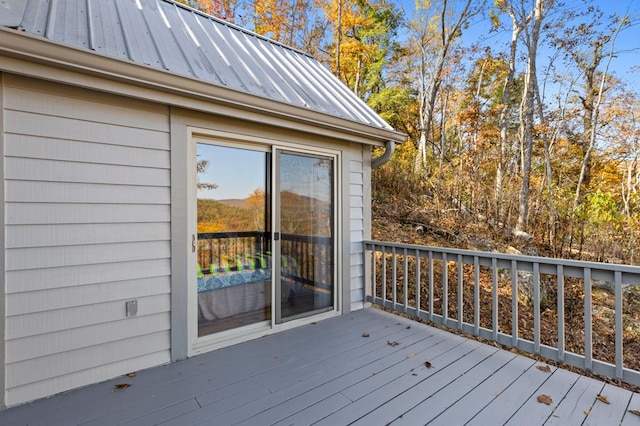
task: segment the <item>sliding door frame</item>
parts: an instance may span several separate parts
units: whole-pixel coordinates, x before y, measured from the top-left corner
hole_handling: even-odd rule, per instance
[[[331,158],[333,162],[332,176],[333,180],[332,196],[333,208],[333,247],[334,265],[332,273],[333,284],[333,309],[327,312],[290,320],[280,323],[276,322],[276,307],[280,300],[279,294],[280,286],[276,284],[280,277],[280,262],[273,262],[271,293],[271,320],[269,324],[262,322],[219,333],[198,337],[197,276],[195,267],[188,267],[186,276],[187,286],[187,315],[185,327],[187,332],[187,355],[192,356],[263,336],[267,333],[277,332],[341,314],[343,308],[342,303],[343,284],[340,279],[342,275],[342,211],[344,207],[342,203],[342,151],[320,147],[302,146],[296,143],[259,137],[252,137],[231,133],[191,128],[187,152],[188,163],[187,172],[188,193],[186,210],[189,235],[189,242],[197,238],[196,151],[199,143],[260,151],[271,153],[271,175],[269,180],[271,195],[271,241],[274,260],[279,258],[280,246],[275,244],[273,234],[276,229],[276,222],[280,212],[276,196],[277,152],[286,152],[296,154]],[[196,250],[188,250],[188,265],[197,265]]]

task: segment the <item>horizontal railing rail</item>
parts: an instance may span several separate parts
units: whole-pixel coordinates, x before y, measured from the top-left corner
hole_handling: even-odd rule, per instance
[[[640,385],[638,353],[640,346],[640,306],[640,267],[529,256],[514,255],[373,241],[365,241],[365,275],[369,283],[365,288],[365,300],[386,308],[553,360],[558,361],[635,385]],[[625,354],[624,342],[632,348]]]

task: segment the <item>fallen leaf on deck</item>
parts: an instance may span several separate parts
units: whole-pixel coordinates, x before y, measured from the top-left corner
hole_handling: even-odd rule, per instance
[[[540,366],[536,366],[537,369],[544,372],[551,373],[551,370],[549,366],[548,365],[542,366],[538,365]]]
[[[590,412],[590,409],[585,409],[584,412],[584,414],[588,416]]]
[[[604,403],[609,404],[610,404],[606,396],[598,394],[596,398],[597,399]]]
[[[428,361],[425,361],[424,364],[425,367],[428,368],[432,368],[432,364]]]
[[[637,416],[640,416],[640,410],[627,410],[631,413]]]
[[[364,332],[362,335],[362,337],[370,337],[370,334],[368,332]]]
[[[125,375],[128,377],[136,377],[136,372],[131,372]]]
[[[131,386],[130,384],[126,383],[115,384],[114,388],[119,390],[120,389],[125,389]]]
[[[409,325],[405,328],[408,329],[412,328],[411,327],[411,325]]]
[[[399,342],[395,341],[387,341],[387,344],[393,347],[399,345]]]
[[[411,353],[407,355],[407,358],[411,358],[415,356],[413,355],[415,354]]]
[[[543,403],[544,404],[549,405],[553,402],[551,398],[547,395],[543,394],[537,396],[537,399],[539,403]]]

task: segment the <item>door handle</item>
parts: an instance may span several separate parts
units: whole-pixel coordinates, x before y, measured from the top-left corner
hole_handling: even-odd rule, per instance
[[[278,232],[274,232],[274,241],[276,241],[280,240],[280,233]]]
[[[196,238],[195,234],[192,234],[192,253],[195,253],[196,251]]]

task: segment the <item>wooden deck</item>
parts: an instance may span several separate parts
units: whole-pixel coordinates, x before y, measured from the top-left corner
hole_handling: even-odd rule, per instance
[[[202,424],[229,425],[348,425],[417,425],[428,424],[452,426],[465,424],[484,425],[512,424],[517,425],[640,425],[640,417],[627,410],[640,410],[640,395],[552,366],[550,373],[537,368],[546,364],[374,309],[368,309],[272,335],[169,365],[139,372],[135,377],[124,377],[0,412],[0,425],[154,425],[159,424],[182,425]],[[537,401],[537,396],[548,395],[553,401],[549,406]],[[115,384],[130,383],[127,389],[115,390]],[[609,405],[597,399],[598,395],[605,397]]]

